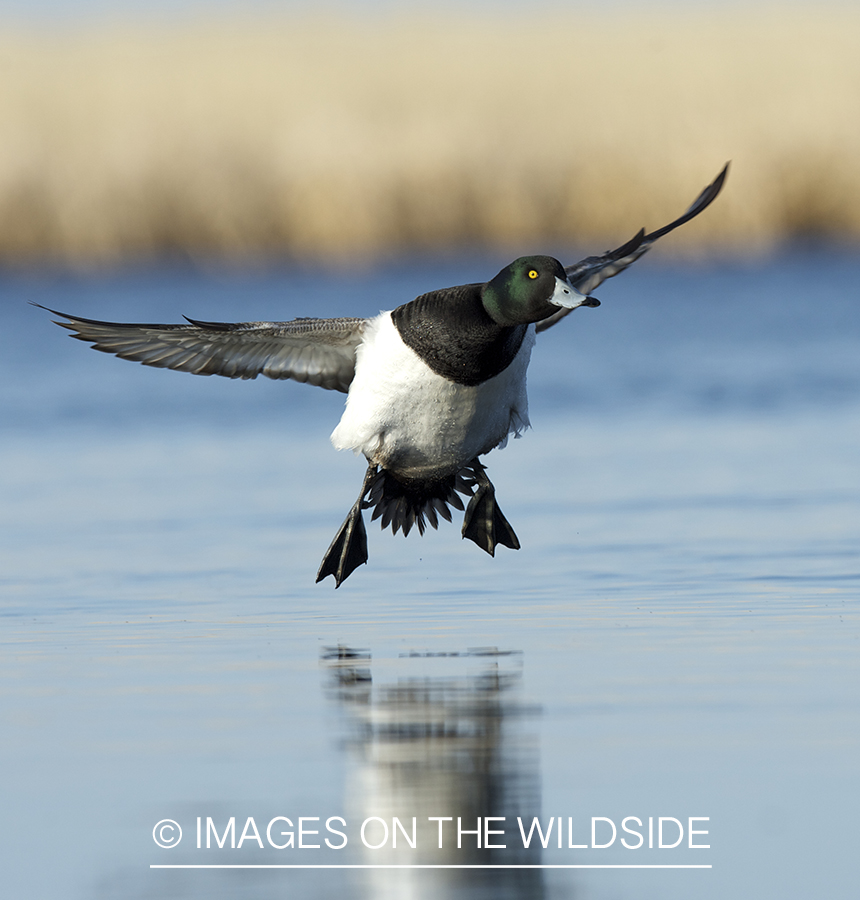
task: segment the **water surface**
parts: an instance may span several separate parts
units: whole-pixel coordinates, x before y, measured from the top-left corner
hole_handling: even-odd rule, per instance
[[[490,558],[459,536],[459,523],[407,540],[368,526],[370,560],[339,589],[313,582],[319,560],[359,489],[364,463],[328,445],[344,396],[300,385],[193,377],[118,361],[67,339],[30,300],[81,315],[141,321],[262,319],[376,313],[436,286],[486,278],[504,260],[405,263],[361,276],[303,271],[235,275],[166,270],[100,278],[6,278],[1,282],[0,607],[4,878],[15,897],[62,898],[418,896],[631,898],[852,896],[858,758],[860,523],[860,322],[858,257],[809,252],[762,262],[686,267],[646,261],[601,288],[602,308],[581,311],[539,338],[529,375],[533,430],[485,462],[523,549]],[[152,863],[402,863],[708,864],[712,869],[328,870],[151,870]],[[624,818],[698,820],[707,849],[621,846]],[[504,818],[506,850],[434,846],[430,817]],[[344,849],[273,849],[263,832],[279,815],[321,830],[332,816],[347,822]],[[361,821],[420,818],[420,847],[370,850],[359,839]],[[195,848],[196,819],[258,825],[264,850],[250,838],[238,849]],[[516,817],[564,825],[563,844],[521,846]],[[568,849],[589,841],[592,816],[613,820],[620,834],[608,849]],[[183,842],[171,850],[156,847],[152,826],[167,817],[182,824]]]

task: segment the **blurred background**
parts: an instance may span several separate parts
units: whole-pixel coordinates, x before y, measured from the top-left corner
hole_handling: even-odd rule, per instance
[[[196,2],[161,4],[6,0],[0,11],[0,263],[13,267],[49,264],[93,267],[168,258],[239,262],[313,258],[336,264],[367,263],[413,251],[442,252],[465,245],[510,251],[547,245],[613,246],[642,225],[656,225],[673,218],[728,159],[734,162],[730,188],[708,215],[673,239],[671,253],[755,253],[798,239],[855,243],[860,236],[860,59],[860,10],[853,4],[732,4],[715,2],[412,5],[375,2],[333,4]]]

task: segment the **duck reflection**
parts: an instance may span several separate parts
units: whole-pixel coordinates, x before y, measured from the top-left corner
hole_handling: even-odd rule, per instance
[[[528,828],[534,816],[540,816],[540,790],[536,743],[526,724],[538,711],[517,701],[522,675],[522,654],[487,648],[454,653],[413,654],[372,664],[370,652],[342,646],[324,650],[323,659],[329,673],[328,689],[344,716],[348,758],[347,799],[350,821],[365,823],[364,840],[355,834],[365,864],[412,866],[476,866],[533,865],[540,863],[541,844],[535,839],[524,849],[516,817]],[[369,898],[502,898],[545,898],[543,870],[496,868],[363,869],[365,894]]]

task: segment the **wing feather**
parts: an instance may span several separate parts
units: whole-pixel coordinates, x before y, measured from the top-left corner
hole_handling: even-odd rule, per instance
[[[354,374],[356,350],[362,339],[367,319],[357,318],[316,319],[301,318],[286,322],[215,323],[188,319],[186,324],[140,324],[107,322],[74,316],[42,307],[65,320],[56,323],[72,332],[72,337],[90,343],[94,349],[151,366],[174,369],[201,375],[220,375],[232,378],[252,379],[261,374],[272,379],[289,379],[347,393]]]
[[[647,252],[655,241],[694,218],[710,205],[720,192],[726,179],[729,167],[728,162],[712,183],[703,190],[683,215],[667,225],[648,234],[642,229],[629,241],[617,248],[598,256],[592,256],[565,268],[569,280],[574,287],[587,296],[604,281],[620,273]],[[574,310],[564,308],[537,323],[536,332],[542,332],[553,325]]]

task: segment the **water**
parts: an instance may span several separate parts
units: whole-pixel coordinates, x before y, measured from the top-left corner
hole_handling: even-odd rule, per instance
[[[120,362],[67,339],[30,300],[92,317],[157,321],[372,314],[435,286],[481,279],[502,261],[407,263],[356,276],[308,271],[238,275],[167,270],[102,278],[5,278],[0,284],[2,544],[0,548],[3,811],[0,839],[7,896],[38,898],[350,897],[679,898],[853,896],[860,685],[860,489],[857,448],[860,443],[860,257],[809,251],[757,263],[683,267],[647,260],[600,289],[601,309],[580,311],[539,339],[530,371],[532,432],[486,459],[502,507],[524,546],[491,559],[458,535],[459,524],[405,540],[368,526],[370,560],[339,589],[313,582],[319,560],[359,489],[364,464],[327,444],[344,397],[301,385],[200,378]],[[711,869],[150,869],[165,864],[711,865]],[[504,834],[481,836],[507,848],[477,850],[473,834],[456,847],[456,820]],[[163,818],[182,825],[181,845],[159,850],[152,829]],[[205,849],[207,818],[222,839],[232,816],[241,848]],[[544,829],[525,849],[516,818]],[[301,816],[305,848],[274,849],[291,829],[297,844]],[[384,839],[380,818],[400,839],[397,847],[365,848]],[[414,816],[416,849],[407,846]]]

